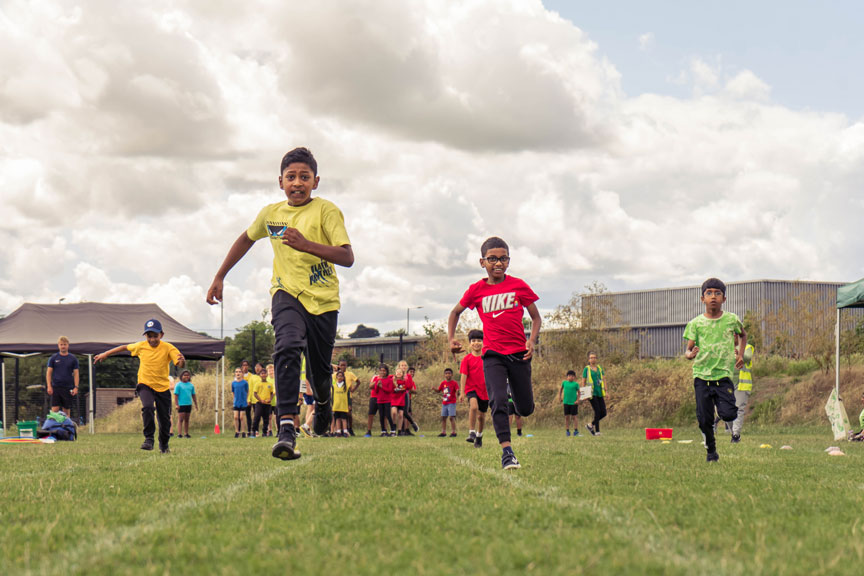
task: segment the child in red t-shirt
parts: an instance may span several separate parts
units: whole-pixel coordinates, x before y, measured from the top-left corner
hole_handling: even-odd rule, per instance
[[[395,426],[392,419],[391,412],[391,400],[394,387],[394,379],[389,373],[389,367],[385,364],[380,364],[378,376],[372,378],[372,386],[377,399],[377,406],[381,430],[381,437],[395,435]],[[385,420],[389,425],[389,433],[385,424]]]
[[[391,412],[392,420],[396,425],[396,435],[403,436],[402,425],[404,417],[406,392],[407,388],[407,375],[400,366],[396,368],[394,375],[394,387],[391,396]]]
[[[531,380],[531,360],[542,320],[535,303],[539,298],[524,281],[506,274],[510,259],[508,245],[500,237],[490,237],[481,246],[480,264],[485,270],[488,277],[470,286],[450,314],[448,322],[448,335],[453,353],[462,351],[461,343],[454,337],[460,314],[467,308],[476,309],[483,324],[484,336],[482,358],[487,387],[491,400],[493,425],[502,450],[502,468],[506,470],[521,467],[512,450],[508,414],[508,380],[516,413],[522,416],[529,416],[534,410],[533,390]],[[523,308],[527,310],[532,321],[531,336],[526,340],[523,323]]]
[[[466,440],[477,448],[482,447],[482,438],[485,422],[485,418],[489,405],[489,401],[483,367],[483,361],[481,353],[483,348],[483,332],[479,330],[471,330],[468,335],[469,343],[469,353],[462,360],[460,366],[460,386],[461,392],[458,402],[464,402],[467,398],[469,406],[469,434]]]
[[[456,404],[459,388],[458,384],[452,379],[453,373],[452,369],[446,368],[444,371],[444,379],[437,388],[437,392],[442,393],[442,407],[441,414],[442,432],[437,436],[442,437],[446,437],[447,419],[450,419],[452,433],[449,435],[452,437],[457,437],[456,426]]]

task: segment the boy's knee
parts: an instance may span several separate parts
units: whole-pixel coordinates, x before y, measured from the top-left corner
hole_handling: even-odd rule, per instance
[[[532,403],[527,409],[520,406],[516,406],[517,417],[526,417],[532,415],[535,409],[535,404]]]

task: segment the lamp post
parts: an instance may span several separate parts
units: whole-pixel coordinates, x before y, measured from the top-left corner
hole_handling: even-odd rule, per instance
[[[406,308],[406,336],[410,334],[410,310],[415,309],[421,309],[424,307],[422,306],[417,306],[413,307],[410,307]]]

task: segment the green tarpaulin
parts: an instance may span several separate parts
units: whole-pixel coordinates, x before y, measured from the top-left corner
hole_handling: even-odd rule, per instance
[[[858,307],[864,309],[864,278],[856,282],[848,284],[838,288],[837,301],[837,309]]]

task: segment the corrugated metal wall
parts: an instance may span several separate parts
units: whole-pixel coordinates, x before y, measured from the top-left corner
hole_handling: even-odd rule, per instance
[[[640,340],[641,357],[659,356],[668,357],[679,355],[683,349],[682,335],[687,322],[705,311],[700,298],[700,286],[676,288],[612,293],[582,296],[582,308],[599,305],[600,298],[606,305],[611,299],[611,305],[620,316],[612,327],[629,326]],[[844,283],[764,280],[745,282],[727,283],[727,301],[723,308],[742,317],[748,311],[752,311],[764,323],[766,317],[777,312],[784,304],[795,304],[797,298],[805,294],[814,294],[819,304],[833,309],[836,305],[837,287]],[[864,309],[844,311],[844,325],[848,325],[864,315]],[[827,314],[824,321],[833,326],[834,318]]]

